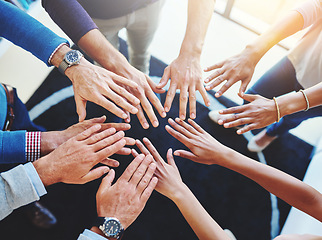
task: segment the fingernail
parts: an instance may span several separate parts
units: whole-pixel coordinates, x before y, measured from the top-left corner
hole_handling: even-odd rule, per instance
[[[165,111],[168,112],[169,112],[169,108],[167,107],[165,107]]]
[[[161,114],[161,117],[164,118],[166,117],[166,112],[164,110]]]
[[[221,110],[217,111],[221,114],[223,113],[223,110]]]
[[[132,114],[136,114],[138,111],[138,109],[136,108],[132,108],[131,111]]]
[[[209,79],[207,78],[203,81],[206,83],[210,82],[209,81]]]
[[[103,169],[105,170],[104,171],[103,170],[104,174],[110,171],[110,169],[108,167]]]
[[[223,124],[223,120],[218,120],[218,124],[221,125]]]
[[[154,127],[158,127],[159,124],[158,121],[153,121],[153,125]]]
[[[183,115],[180,115],[180,119],[183,120],[185,119],[185,115],[181,114]]]
[[[169,117],[168,122],[174,122],[172,118],[170,118]]]
[[[125,119],[129,116],[128,115],[124,113],[123,115],[122,113],[122,118]]]
[[[138,105],[139,103],[140,105],[140,100],[138,99],[136,99],[134,103]]]
[[[143,128],[145,129],[149,128],[149,124],[145,122],[144,124],[143,122]]]
[[[181,154],[175,151],[173,155],[177,156],[181,156],[179,155]]]
[[[194,119],[196,117],[195,113],[191,113],[190,116],[190,118]]]

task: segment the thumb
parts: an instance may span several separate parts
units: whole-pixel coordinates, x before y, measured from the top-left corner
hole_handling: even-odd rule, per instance
[[[170,78],[170,72],[169,68],[166,68],[164,71],[164,73],[158,85],[157,84],[157,88],[161,88],[165,87],[165,86],[168,82]]]
[[[171,166],[175,166],[176,165],[174,160],[173,153],[172,149],[170,147],[167,152],[167,158],[168,164],[173,165]]]
[[[80,98],[82,97],[75,95],[76,110],[79,117],[79,122],[81,122],[85,120],[86,114],[86,105],[87,101]]]
[[[107,175],[103,178],[101,184],[100,183],[100,188],[107,189],[110,187],[111,187],[113,181],[115,176],[115,172],[112,168]]]
[[[249,102],[251,102],[257,99],[257,96],[254,94],[239,94],[240,97],[245,100]]]

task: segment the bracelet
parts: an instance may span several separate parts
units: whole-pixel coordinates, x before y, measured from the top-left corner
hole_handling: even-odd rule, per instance
[[[279,122],[280,120],[280,111],[279,106],[275,97],[273,97],[273,101],[274,100],[277,112],[277,121],[275,122]]]
[[[309,101],[305,92],[303,91],[305,90],[300,89],[299,91],[302,93],[305,99],[306,103],[306,109],[304,111],[310,110],[308,109],[310,108]]]

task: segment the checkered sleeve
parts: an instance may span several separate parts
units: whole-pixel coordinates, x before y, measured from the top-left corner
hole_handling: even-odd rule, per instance
[[[26,132],[26,161],[28,162],[32,162],[40,158],[41,137],[41,132]]]

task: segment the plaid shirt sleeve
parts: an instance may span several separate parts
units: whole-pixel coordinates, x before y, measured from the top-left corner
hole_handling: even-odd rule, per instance
[[[41,132],[26,132],[26,152],[26,161],[28,162],[32,162],[40,158],[40,154],[41,138]]]

